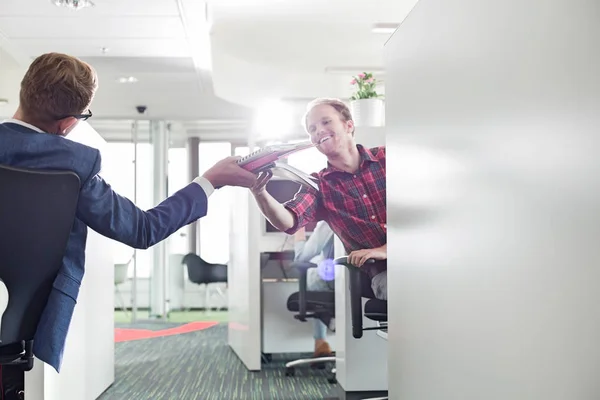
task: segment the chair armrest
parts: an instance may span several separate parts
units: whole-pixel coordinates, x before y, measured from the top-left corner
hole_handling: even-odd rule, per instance
[[[33,367],[34,360],[33,351],[33,339],[28,341],[22,341],[8,344],[0,345],[0,366],[4,365],[17,366],[24,371],[30,371]]]
[[[346,256],[334,259],[334,264],[344,265],[348,269],[350,298],[351,314],[353,337],[358,339],[363,337],[363,327],[362,322],[363,318],[362,301],[362,286],[361,281],[363,273],[359,268],[353,265],[348,262],[348,257]],[[365,262],[368,263],[374,263],[375,259],[370,259]]]
[[[307,288],[307,273],[308,269],[317,267],[317,265],[313,263],[307,262],[295,262],[290,265],[295,268],[300,272],[299,283],[299,313],[296,318],[304,322],[306,321],[306,316],[307,302],[306,298]]]

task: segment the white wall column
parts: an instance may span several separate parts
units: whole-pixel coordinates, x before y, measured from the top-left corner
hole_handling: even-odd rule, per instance
[[[195,179],[199,174],[199,145],[200,141],[198,137],[188,137],[186,149],[188,156],[188,168],[189,180]],[[199,229],[199,223],[195,221],[189,225],[189,250],[191,253],[200,254],[198,233]]]
[[[167,197],[168,154],[169,140],[169,133],[165,121],[150,121],[150,131],[153,148],[154,169],[153,174],[154,187],[153,188],[153,202],[156,206]],[[167,284],[166,278],[167,256],[168,255],[167,242],[163,241],[153,246],[153,256],[154,262],[151,283],[151,291],[150,295],[151,299],[151,317],[164,317],[168,311],[165,300],[166,296]]]

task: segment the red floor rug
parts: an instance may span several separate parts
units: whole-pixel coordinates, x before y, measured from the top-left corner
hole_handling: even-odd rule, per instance
[[[209,328],[219,324],[218,322],[209,322],[204,321],[200,322],[195,322],[189,323],[176,327],[159,330],[135,329],[115,328],[115,342],[120,342],[154,338],[186,333],[197,331]]]

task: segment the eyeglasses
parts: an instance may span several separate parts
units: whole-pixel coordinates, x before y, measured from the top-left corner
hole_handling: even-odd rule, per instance
[[[93,116],[92,111],[88,109],[88,112],[84,114],[76,114],[64,115],[57,118],[56,119],[56,120],[60,120],[66,118],[72,117],[79,120],[85,121],[91,117]]]

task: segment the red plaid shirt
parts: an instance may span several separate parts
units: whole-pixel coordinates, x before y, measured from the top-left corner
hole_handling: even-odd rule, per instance
[[[339,237],[348,253],[355,250],[375,248],[387,244],[386,183],[386,153],[385,146],[367,149],[361,145],[357,145],[361,159],[358,171],[354,174],[339,170],[331,165],[317,173],[311,174],[318,178],[320,191],[304,186],[299,191],[293,199],[283,205],[296,216],[296,224],[285,233],[292,234],[302,227],[311,222],[322,220],[327,221],[334,233]]]

